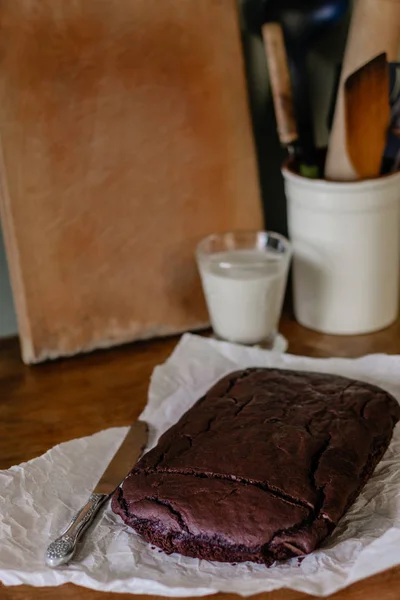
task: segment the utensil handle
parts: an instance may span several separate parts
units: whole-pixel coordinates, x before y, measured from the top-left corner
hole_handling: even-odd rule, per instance
[[[306,56],[303,49],[295,46],[289,47],[289,61],[292,84],[295,112],[299,137],[299,145],[301,149],[302,159],[309,165],[317,163],[317,156],[314,135],[314,127],[309,86],[309,79],[307,67]]]
[[[70,561],[76,550],[78,541],[82,536],[84,532],[93,521],[96,515],[101,507],[109,497],[107,494],[91,494],[86,504],[75,514],[70,523],[63,533],[49,545],[46,551],[45,558],[46,564],[51,567],[57,567]]]
[[[283,34],[281,25],[276,22],[271,22],[263,25],[262,29],[271,86],[278,132],[279,138],[283,145],[288,145],[294,143],[298,138],[297,126],[294,111],[293,98],[289,68]]]

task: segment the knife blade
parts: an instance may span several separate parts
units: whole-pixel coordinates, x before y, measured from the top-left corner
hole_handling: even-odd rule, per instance
[[[79,541],[85,532],[93,522],[100,509],[126,477],[146,446],[148,434],[147,424],[143,421],[135,421],[130,428],[126,436],[98,482],[85,505],[74,515],[71,521],[62,534],[49,545],[45,554],[45,561],[48,566],[53,568],[68,563],[74,555]]]

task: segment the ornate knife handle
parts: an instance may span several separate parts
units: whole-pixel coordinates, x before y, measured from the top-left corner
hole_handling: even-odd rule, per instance
[[[84,532],[93,521],[96,515],[101,507],[109,497],[107,494],[92,494],[89,498],[88,502],[75,514],[70,523],[63,533],[49,545],[46,551],[45,558],[46,564],[50,567],[57,567],[70,561],[76,550],[78,542]]]

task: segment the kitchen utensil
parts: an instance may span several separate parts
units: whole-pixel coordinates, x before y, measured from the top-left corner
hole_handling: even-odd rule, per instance
[[[282,28],[278,20],[264,21],[266,15],[262,13],[260,0],[248,0],[244,5],[244,15],[246,23],[250,31],[258,33],[261,28],[268,68],[278,134],[281,144],[286,147],[292,157],[299,154],[298,135],[288,61]],[[278,18],[278,12],[271,14],[271,19]]]
[[[299,139],[294,111],[293,96],[287,56],[281,24],[277,22],[268,22],[262,25],[262,33],[264,41],[268,66],[278,132],[279,138],[283,146],[285,146],[292,157],[296,157],[300,174],[306,177],[318,177],[318,167],[305,161],[302,149],[299,145]]]
[[[344,85],[346,132],[346,145],[348,156],[359,178],[364,179],[378,176],[380,172],[390,118],[389,95],[389,75],[386,54],[382,53],[361,67],[347,78]]]
[[[313,118],[311,112],[310,89],[309,78],[307,70],[307,56],[312,45],[321,35],[340,21],[346,12],[349,4],[348,0],[306,0],[301,2],[291,1],[282,4],[282,23],[290,61],[292,80],[300,142],[304,155],[304,161],[309,165],[318,165],[318,160],[315,147]]]
[[[346,138],[345,103],[344,87],[346,79],[360,67],[377,55],[385,52],[389,61],[395,61],[397,57],[400,34],[400,0],[356,0],[353,11],[344,58],[332,129],[329,141],[325,167],[325,178],[333,180],[357,180],[357,174],[351,162],[347,152]]]
[[[382,173],[394,172],[400,168],[400,62],[389,63],[390,95],[389,99],[391,110],[391,115],[384,155],[384,159],[382,167]]]
[[[118,450],[104,472],[85,505],[75,514],[70,523],[61,535],[48,546],[45,556],[46,563],[51,567],[57,567],[69,562],[73,557],[76,551],[78,542],[82,539],[84,533],[93,522],[100,509],[107,501],[129,472],[133,465],[140,456],[146,445],[148,432],[147,424],[142,421],[136,421],[132,425]]]
[[[30,363],[136,340],[208,327],[208,317],[192,252],[197,242],[211,231],[264,227],[256,158],[249,109],[236,0],[203,0],[199,2],[133,0],[129,2],[88,0],[31,0],[24,2],[5,0],[0,5],[2,49],[0,67],[1,212],[24,361]]]
[[[277,22],[268,22],[262,25],[262,33],[264,40],[270,80],[277,124],[277,128],[280,141],[288,150],[292,156],[295,152],[295,145],[298,141],[297,123],[295,119],[291,83],[288,63],[281,24]]]
[[[339,86],[342,64],[337,64],[334,69],[334,73],[332,89],[330,97],[329,106],[327,117],[326,125],[329,132],[331,131],[333,123],[335,107]]]
[[[285,0],[279,3],[268,0],[247,0],[244,9],[245,18],[249,28],[253,30],[257,27],[262,27],[265,40],[268,29],[264,29],[263,24],[271,22],[280,22],[283,28],[286,45],[288,50],[296,117],[299,140],[298,144],[301,164],[303,165],[304,175],[311,177],[317,177],[319,173],[318,160],[314,139],[314,130],[309,93],[309,81],[306,62],[308,53],[312,45],[317,38],[340,21],[347,10],[350,0],[306,0],[301,3],[297,0]]]

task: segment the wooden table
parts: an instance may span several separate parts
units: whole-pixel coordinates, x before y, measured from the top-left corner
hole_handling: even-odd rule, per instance
[[[139,415],[145,404],[150,374],[155,366],[166,359],[177,342],[177,338],[132,344],[121,348],[28,368],[21,363],[17,339],[0,341],[0,421],[2,425],[0,440],[0,468],[4,469],[39,455],[56,444],[77,437],[85,436],[108,427],[127,425]],[[301,327],[291,317],[285,316],[281,325],[281,331],[288,338],[290,353],[319,357],[334,356],[354,357],[374,352],[400,353],[400,321],[384,331],[371,335],[352,337],[332,337],[311,332]],[[127,600],[132,595],[124,594],[101,593],[67,584],[57,588],[32,588],[28,586],[0,587],[0,600],[100,600]],[[334,600],[400,600],[400,566],[356,584],[330,597]],[[305,600],[311,596],[286,590],[257,595],[260,600]],[[217,594],[225,600],[232,600],[236,596]],[[143,596],[143,600],[151,598]]]

